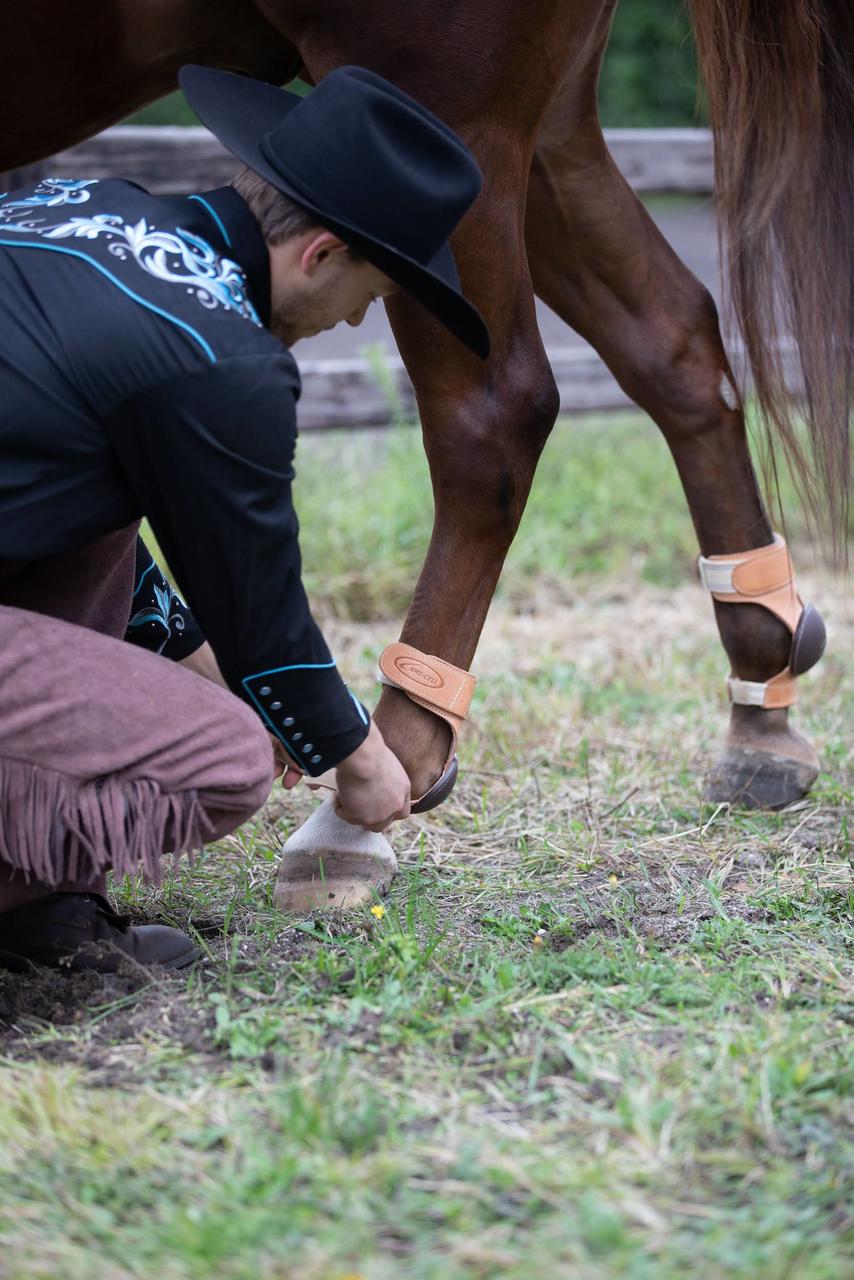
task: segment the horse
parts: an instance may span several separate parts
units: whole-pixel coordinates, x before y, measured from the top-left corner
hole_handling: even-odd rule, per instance
[[[365,0],[359,7],[337,0],[118,0],[97,6],[36,2],[10,10],[1,60],[6,104],[0,134],[0,169],[13,170],[73,144],[175,88],[179,66],[194,61],[284,83],[299,74],[312,84],[345,62],[371,67],[410,92],[460,133],[485,173],[482,193],[452,242],[466,293],[482,311],[492,334],[492,356],[484,366],[404,296],[386,303],[395,337],[415,389],[435,500],[433,532],[400,640],[462,669],[469,668],[503,562],[520,520],[536,466],[559,410],[558,394],[535,321],[535,293],[597,350],[627,394],[656,421],[674,458],[703,557],[722,557],[771,545],[773,533],[748,450],[742,395],[726,354],[713,301],[663,238],[609,156],[597,114],[596,85],[617,0]],[[849,479],[848,423],[854,377],[854,13],[844,0],[791,0],[777,7],[754,0],[689,0],[715,135],[719,210],[729,244],[732,292],[764,423],[794,459],[808,500],[843,529]],[[732,703],[725,745],[708,783],[711,800],[736,802],[745,795],[745,777],[760,778],[753,800],[778,809],[805,795],[819,768],[814,747],[790,724],[788,707]],[[760,685],[788,666],[793,635],[778,615],[756,604],[723,600],[715,592],[713,612],[734,678]],[[448,722],[395,687],[386,686],[375,713],[384,736],[411,776],[413,796],[431,791],[449,753]],[[792,336],[803,368],[810,463],[785,389],[777,339],[781,330]]]

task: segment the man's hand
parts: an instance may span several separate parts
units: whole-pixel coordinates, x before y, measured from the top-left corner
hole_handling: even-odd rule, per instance
[[[408,816],[410,805],[410,781],[398,759],[385,744],[378,726],[372,720],[368,735],[359,748],[337,766],[336,773],[338,792],[335,802],[335,808],[340,817],[350,823],[377,832],[383,831],[394,821]]]
[[[280,777],[284,789],[291,789],[303,779],[303,772],[294,765],[290,756],[279,739],[272,734],[268,734],[273,747],[274,765],[274,777]]]

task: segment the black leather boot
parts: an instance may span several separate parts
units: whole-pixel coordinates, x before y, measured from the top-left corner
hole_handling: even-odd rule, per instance
[[[0,966],[16,972],[25,972],[38,965],[69,971],[92,970],[105,973],[118,971],[124,961],[146,966],[158,964],[168,969],[181,968],[192,963],[201,954],[188,935],[175,928],[159,925],[131,926],[129,917],[115,912],[104,897],[96,893],[72,893],[58,892],[0,914]]]

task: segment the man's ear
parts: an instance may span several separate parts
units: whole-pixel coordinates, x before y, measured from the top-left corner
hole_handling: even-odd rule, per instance
[[[310,277],[333,255],[346,249],[344,242],[332,233],[321,229],[305,245],[300,256],[300,268],[303,274]]]

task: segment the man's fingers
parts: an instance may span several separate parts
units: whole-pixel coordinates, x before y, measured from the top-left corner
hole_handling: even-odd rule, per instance
[[[409,811],[398,811],[378,822],[372,823],[367,823],[363,816],[348,811],[339,805],[336,798],[335,807],[336,814],[349,824],[358,826],[376,833],[383,833],[397,821],[407,817]]]
[[[341,805],[336,796],[335,807],[336,814],[348,823],[376,833],[382,833],[395,821],[396,814],[372,824],[366,823],[363,816],[348,811]]]

